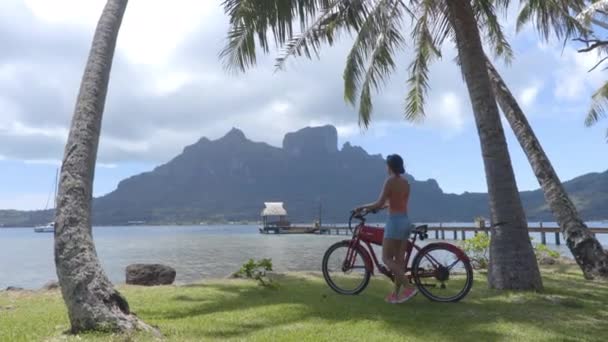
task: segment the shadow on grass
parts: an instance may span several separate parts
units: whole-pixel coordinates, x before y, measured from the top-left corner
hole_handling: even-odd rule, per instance
[[[552,275],[545,279],[546,290],[541,293],[513,293],[488,290],[484,281],[478,281],[468,298],[459,303],[434,303],[419,295],[410,302],[402,305],[389,305],[383,302],[383,297],[389,286],[387,282],[374,279],[363,294],[356,296],[341,296],[330,290],[320,278],[292,275],[280,281],[280,287],[274,290],[239,282],[201,284],[188,286],[188,294],[159,299],[172,302],[168,309],[155,310],[152,306],[140,311],[141,316],[164,321],[176,322],[196,318],[212,320],[224,314],[240,318],[233,324],[219,323],[211,328],[191,327],[192,333],[209,338],[245,337],[260,330],[280,327],[301,322],[327,323],[331,326],[349,324],[355,327],[360,323],[375,322],[405,337],[457,341],[467,341],[474,337],[481,340],[497,340],[512,336],[509,329],[528,329],[542,335],[548,331],[551,337],[562,340],[573,340],[586,336],[601,336],[607,333],[603,324],[594,323],[595,320],[606,321],[608,314],[602,307],[608,304],[608,285],[585,282],[574,278],[556,279]],[[507,329],[495,329],[497,321]],[[197,294],[197,289],[204,290]]]

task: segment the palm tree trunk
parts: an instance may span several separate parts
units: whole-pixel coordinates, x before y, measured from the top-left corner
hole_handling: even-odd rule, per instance
[[[61,169],[58,199],[55,222],[55,260],[58,278],[67,308],[73,333],[90,330],[130,331],[136,329],[153,330],[131,313],[127,301],[113,286],[104,272],[98,259],[92,237],[91,218],[92,189],[102,118],[117,37],[128,0],[108,0],[97,26],[77,100]]]
[[[560,227],[568,246],[574,257],[587,279],[602,278],[608,278],[608,256],[593,233],[589,231],[583,220],[579,216],[578,212],[562,185],[559,178],[534,133],[525,115],[503,80],[488,58],[487,66],[492,85],[497,101],[524,151],[544,193],[545,199],[549,205]]]
[[[490,81],[485,63],[485,57],[477,24],[469,0],[447,0],[448,14],[454,29],[460,64],[468,89],[479,136],[487,182],[492,222],[502,224],[491,229],[490,260],[488,278],[490,287],[500,289],[537,290],[542,288],[542,281],[528,232],[527,222],[516,183],[506,141],[500,119],[498,108],[490,85]]]

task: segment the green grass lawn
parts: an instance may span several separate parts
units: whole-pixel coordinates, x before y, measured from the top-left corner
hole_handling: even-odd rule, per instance
[[[389,282],[374,276],[368,289],[358,296],[341,296],[332,292],[317,274],[290,274],[280,281],[278,289],[262,288],[252,281],[240,280],[215,280],[187,286],[171,286],[148,288],[127,286],[121,287],[135,312],[147,322],[159,327],[168,341],[242,340],[273,341],[495,341],[605,341],[608,335],[608,284],[583,281],[579,272],[571,268],[556,267],[543,269],[545,291],[541,293],[513,293],[488,290],[484,275],[477,273],[473,290],[464,301],[454,304],[432,303],[420,294],[410,302],[399,305],[389,305],[382,301],[390,286]],[[86,335],[67,337],[61,334],[69,327],[67,317],[59,292],[0,292],[0,341],[51,341],[55,340],[138,341],[150,340],[150,336],[140,335],[130,336]]]

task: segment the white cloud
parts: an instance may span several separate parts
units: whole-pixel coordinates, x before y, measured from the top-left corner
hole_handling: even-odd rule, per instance
[[[18,74],[17,72],[18,70],[17,66],[13,64],[8,64],[4,65],[0,65],[0,82],[9,82],[14,81]]]
[[[0,93],[0,130],[8,130],[10,126],[12,126],[14,121],[20,113],[20,109],[19,105],[12,100],[3,96]]]
[[[347,38],[332,48],[324,49],[320,60],[297,59],[285,72],[273,73],[273,55],[258,57],[258,67],[243,75],[226,74],[217,55],[223,46],[227,24],[219,1],[177,0],[168,5],[166,0],[130,0],[121,30],[104,117],[99,156],[100,163],[112,164],[128,161],[165,161],[202,136],[217,139],[233,127],[239,127],[253,140],[280,146],[284,134],[309,125],[334,124],[342,140],[362,133],[382,138],[396,124],[411,127],[402,116],[409,51],[399,58],[404,61],[389,83],[374,96],[373,123],[368,131],[359,130],[356,109],[344,103],[342,72],[351,41]],[[80,79],[93,32],[105,0],[28,0],[21,2],[0,2],[0,37],[8,47],[0,57],[0,153],[12,159],[33,160],[57,159],[61,156]],[[442,59],[431,66],[430,89],[427,101],[427,120],[414,126],[442,137],[454,138],[473,127],[471,107],[461,73],[453,61],[456,53],[453,47],[446,43]],[[502,73],[524,106],[537,103],[541,90],[556,87],[550,80],[538,81],[538,75],[557,75],[566,76],[573,73],[570,69],[589,65],[588,57],[572,54],[564,61],[559,55],[561,47],[545,46],[541,49],[526,33],[521,40],[527,44],[513,65]],[[564,93],[582,93],[577,82]]]
[[[123,139],[115,138],[103,138],[103,143],[105,148],[118,148],[125,151],[130,152],[146,152],[150,150],[150,146],[147,142],[143,141],[135,141]]]
[[[352,124],[340,125],[336,126],[339,138],[343,139],[347,139],[360,133],[361,131],[360,127],[356,124]]]
[[[155,80],[154,85],[152,92],[157,95],[169,95],[178,91],[183,87],[194,81],[194,76],[190,73],[182,71],[171,71],[160,77]]]
[[[273,114],[284,115],[288,114],[290,107],[291,107],[289,102],[277,100],[272,102],[269,109]]]
[[[541,83],[537,81],[532,84],[522,89],[519,95],[519,100],[520,98],[521,104],[525,107],[529,107],[534,104],[535,101],[539,93],[542,88],[542,83]]]
[[[598,61],[598,56],[594,53],[580,53],[571,47],[567,47],[564,51],[560,66],[555,73],[555,96],[559,99],[574,101],[578,101],[582,98],[588,98],[592,92],[600,86],[604,80],[604,75],[601,70],[589,71]]]
[[[131,62],[138,64],[146,64],[150,65],[167,64],[175,49],[190,35],[196,32],[200,28],[202,22],[206,26],[217,22],[216,18],[222,19],[219,2],[194,0],[173,0],[169,6],[166,0],[140,0],[130,2],[124,19],[119,41],[119,48],[124,50]]]
[[[221,14],[219,2],[213,1],[187,0],[173,0],[170,5],[164,0],[136,0],[129,2],[123,21],[119,37],[118,49],[124,51],[130,61],[136,64],[151,65],[162,65],[167,64],[176,47],[183,42],[186,37],[196,31],[203,23],[207,23],[218,17],[217,13]],[[52,24],[85,28],[93,31],[106,2],[102,0],[25,0],[26,5],[36,17]]]
[[[48,200],[50,206],[52,206],[52,197],[49,201],[49,194],[39,193],[20,193],[18,194],[6,194],[0,197],[0,208],[10,209],[17,210],[34,210],[44,208]]]
[[[31,160],[24,160],[25,165],[26,164],[33,165],[42,165],[61,166],[62,162],[61,160],[55,159],[33,159]],[[109,163],[96,163],[96,166],[101,168],[112,169],[116,168],[119,166],[117,164]]]
[[[10,129],[13,134],[19,136],[39,136],[55,138],[63,139],[67,139],[68,133],[67,128],[60,127],[48,128],[42,128],[29,126],[17,121],[12,123]]]
[[[46,165],[59,166],[61,165],[61,161],[60,160],[46,159],[33,159],[31,160],[24,160],[25,165],[26,164],[33,165]]]
[[[342,96],[342,67],[351,43],[348,39],[332,48],[324,50],[321,61],[297,60],[297,65],[284,72],[273,74],[273,56],[259,56],[259,67],[243,75],[230,75],[225,73],[217,56],[224,43],[227,24],[219,1],[182,0],[167,6],[165,0],[131,0],[125,15],[115,58],[104,118],[99,155],[100,162],[112,164],[127,160],[151,160],[157,162],[168,159],[202,136],[217,138],[233,127],[241,128],[250,139],[280,145],[284,134],[308,125],[332,124],[338,127],[341,138],[359,133],[356,109],[344,103]],[[0,19],[21,16],[20,25],[10,27],[25,35],[6,35],[16,42],[17,47],[28,46],[39,49],[32,52],[29,60],[24,61],[19,49],[9,63],[0,59],[0,70],[11,79],[0,83],[12,95],[2,98],[13,106],[8,110],[12,117],[5,125],[0,118],[0,129],[5,129],[10,137],[24,137],[18,141],[6,139],[9,144],[24,146],[17,151],[11,149],[9,158],[38,159],[53,159],[61,156],[77,90],[93,31],[105,1],[58,0],[52,3],[42,0],[28,0],[23,14],[9,7],[0,15]],[[394,82],[374,95],[375,109],[370,134],[380,137],[387,132],[381,122],[402,122],[403,83]],[[440,116],[456,101],[442,95],[461,86],[458,69],[452,63],[453,49],[446,49],[445,60],[433,66],[433,89],[427,102],[440,104]],[[456,116],[429,120],[428,127],[460,131],[463,125],[461,117],[470,111],[457,108]],[[59,49],[55,43],[65,39],[66,46]],[[23,61],[23,67],[4,67]],[[13,86],[14,80],[21,80],[21,88]],[[405,79],[398,72],[394,79]],[[40,89],[29,89],[32,84],[38,85]],[[31,144],[22,144],[27,137]],[[48,46],[34,42],[48,42]],[[40,100],[41,96],[46,96],[46,102]],[[35,96],[37,101],[28,101]]]
[[[29,8],[36,17],[45,21],[56,24],[80,25],[85,26],[93,26],[97,21],[106,1],[102,0],[89,0],[85,1],[79,0],[55,0],[51,1],[45,0],[24,0],[25,5]]]
[[[449,91],[440,95],[437,103],[431,103],[428,112],[428,117],[427,121],[434,127],[446,130],[446,134],[450,135],[462,131],[467,120],[465,116],[469,114],[471,110],[465,110],[463,107],[463,103],[462,98],[458,96],[455,92]]]

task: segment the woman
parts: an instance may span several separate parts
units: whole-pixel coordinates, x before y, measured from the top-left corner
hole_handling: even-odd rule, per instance
[[[408,210],[407,209],[410,191],[410,186],[407,180],[402,176],[405,172],[402,158],[396,154],[387,156],[387,165],[389,177],[385,182],[382,192],[379,198],[376,202],[359,207],[354,210],[358,211],[365,210],[371,211],[389,207],[389,217],[384,229],[383,252],[383,262],[390,269],[394,275],[394,281],[395,285],[394,290],[386,297],[386,301],[390,303],[401,303],[406,301],[413,297],[417,292],[415,288],[410,286],[404,274],[405,266],[405,253],[409,243],[408,239],[411,232],[411,223],[408,217]],[[404,289],[402,293],[400,291],[403,285]]]

